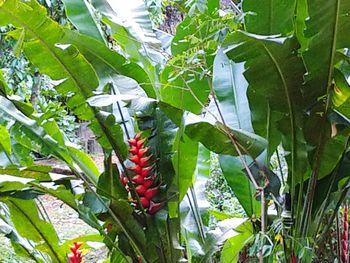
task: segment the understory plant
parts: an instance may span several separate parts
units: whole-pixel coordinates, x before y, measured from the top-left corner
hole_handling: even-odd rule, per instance
[[[47,16],[47,10],[36,1],[0,0],[0,26],[10,25],[14,28],[9,34],[17,43],[17,47],[35,67],[55,81],[57,93],[66,98],[65,104],[78,120],[88,121],[104,153],[104,166],[101,172],[91,158],[66,138],[52,117],[40,114],[21,98],[12,96],[4,78],[0,77],[0,199],[3,211],[2,218],[12,230],[7,233],[19,254],[38,262],[68,262],[70,241],[60,240],[53,227],[39,215],[35,198],[43,194],[50,194],[73,208],[86,223],[98,230],[100,235],[80,237],[80,241],[102,241],[110,252],[106,262],[234,262],[242,261],[279,262],[310,262],[317,257],[317,250],[324,245],[348,191],[350,178],[348,142],[349,132],[349,63],[350,3],[340,0],[298,0],[281,2],[244,0],[239,6],[232,2],[232,12],[222,13],[219,1],[189,1],[172,3],[186,15],[173,36],[152,29],[145,4],[135,0],[127,8],[123,1],[94,0],[89,1],[63,1],[67,18],[72,26],[63,27]],[[212,154],[217,156],[222,173],[244,210],[240,215],[210,210],[204,187],[210,174]],[[34,164],[30,152],[50,155],[66,164],[72,175],[57,176],[50,167]],[[347,229],[344,224],[343,242],[338,247],[347,250]],[[274,171],[277,158],[279,172]],[[341,250],[336,256],[341,260]]]

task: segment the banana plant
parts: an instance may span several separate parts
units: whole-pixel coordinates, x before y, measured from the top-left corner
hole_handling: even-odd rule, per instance
[[[15,188],[4,188],[4,202],[10,209],[12,204],[7,198],[24,206],[25,199],[45,193],[50,194],[66,203],[79,213],[81,219],[99,231],[111,253],[110,261],[127,262],[135,261],[150,262],[174,262],[188,257],[183,246],[187,242],[189,254],[193,253],[189,233],[203,232],[202,214],[196,210],[196,194],[192,194],[190,217],[194,216],[198,222],[196,230],[193,225],[187,226],[186,242],[181,239],[181,212],[180,204],[188,189],[193,183],[196,172],[198,142],[194,142],[185,136],[203,137],[203,143],[208,145],[200,132],[203,126],[208,132],[214,131],[222,140],[218,147],[229,154],[236,154],[227,142],[228,136],[218,125],[190,116],[185,120],[180,109],[179,119],[168,118],[165,113],[172,106],[165,104],[160,108],[157,71],[152,65],[152,59],[138,64],[134,62],[138,55],[130,53],[130,57],[123,57],[128,50],[118,53],[107,46],[99,24],[94,16],[93,7],[85,1],[69,2],[65,3],[68,18],[79,32],[64,28],[47,17],[44,8],[34,1],[24,2],[13,0],[1,1],[0,14],[2,24],[11,24],[16,28],[10,35],[16,38],[26,57],[43,73],[56,80],[58,92],[67,97],[67,106],[81,120],[88,121],[104,151],[105,160],[104,170],[101,174],[89,156],[68,141],[52,120],[36,114],[30,106],[8,95],[5,82],[1,81],[1,115],[3,122],[4,137],[1,154],[5,154],[7,162],[1,165],[6,176],[34,177],[24,183],[16,184]],[[46,175],[45,182],[53,183],[54,189],[45,187],[39,167],[23,169],[24,162],[30,151],[52,156],[66,163],[73,175],[56,181]],[[205,261],[211,260],[211,256],[228,236],[207,232],[211,237],[208,241],[200,240],[205,252],[192,257]],[[265,140],[237,130],[232,130],[243,144],[248,144],[253,152],[260,152]],[[74,188],[69,182],[72,176],[79,178],[85,190],[82,195],[74,195]],[[61,252],[50,253],[44,250],[44,257],[55,262],[64,262],[66,255]],[[112,29],[123,31],[126,36],[132,35],[129,29],[119,25],[111,24]],[[81,21],[75,11],[78,5],[86,14],[86,19]],[[23,235],[31,242],[35,242],[31,236]],[[225,234],[232,226],[219,231]],[[112,162],[112,155],[117,157],[117,163]],[[145,71],[140,65],[146,65],[150,66]],[[142,135],[138,134],[134,139],[133,134],[142,131]],[[192,159],[183,158],[192,154]],[[146,182],[151,181],[149,186],[145,187]],[[134,95],[124,93],[134,91]],[[153,175],[148,179],[149,171]],[[28,163],[33,162],[29,157]],[[144,186],[146,192],[141,191]]]
[[[25,55],[40,71],[56,81],[58,92],[67,97],[67,106],[81,120],[88,121],[104,151],[104,169],[101,173],[88,155],[69,143],[53,121],[37,114],[30,106],[8,94],[5,82],[1,80],[0,89],[1,171],[10,176],[19,176],[31,181],[4,184],[4,204],[15,213],[12,201],[22,203],[24,191],[49,193],[73,207],[87,223],[98,229],[111,253],[111,261],[172,262],[184,260],[192,262],[212,262],[214,254],[223,247],[221,262],[231,262],[247,252],[246,246],[251,246],[251,256],[275,260],[278,251],[284,251],[286,261],[302,258],[306,246],[316,249],[325,239],[349,187],[348,161],[349,115],[349,19],[350,5],[346,1],[300,0],[280,2],[244,0],[234,15],[219,16],[219,1],[187,1],[184,7],[189,14],[178,27],[171,45],[171,54],[163,50],[153,31],[143,1],[135,1],[131,17],[122,13],[130,11],[118,1],[64,1],[67,18],[75,28],[63,27],[47,17],[45,9],[35,1],[3,0],[0,4],[0,25],[12,24],[15,29],[10,35],[17,40]],[[214,231],[208,228],[209,222],[202,190],[211,166],[206,164],[212,154],[216,154],[225,177],[247,215],[247,220],[237,222],[222,220]],[[33,161],[29,156],[30,151],[51,155],[65,162],[75,176],[81,179],[86,192],[81,196],[74,196],[70,183],[63,184],[32,167]],[[288,170],[281,179],[272,169],[270,159],[280,156],[279,149],[283,149]],[[63,257],[47,250],[39,251],[60,263]],[[43,187],[43,179],[60,186],[56,190]],[[274,202],[277,215],[268,214],[270,200]],[[102,15],[101,21],[95,15],[96,8]],[[334,212],[327,218],[329,208]],[[117,156],[117,162],[113,162],[112,156]]]
[[[261,231],[263,235],[272,230],[272,224],[265,228],[267,203],[262,200],[262,193],[273,199],[279,214],[285,223],[277,232],[273,231],[270,240],[280,233],[285,243],[280,247],[287,255],[287,261],[294,257],[302,257],[304,247],[310,242],[319,245],[323,242],[334,220],[336,212],[327,218],[329,209],[337,212],[348,190],[346,186],[349,179],[348,174],[342,172],[347,165],[349,116],[347,109],[349,95],[348,70],[348,53],[349,41],[345,32],[349,32],[348,21],[349,4],[343,1],[292,1],[275,4],[268,0],[260,2],[243,0],[241,9],[236,12],[243,14],[244,20],[227,36],[216,54],[212,77],[207,71],[205,75],[209,80],[209,88],[203,83],[199,85],[182,85],[177,79],[186,78],[175,70],[165,69],[162,74],[164,78],[164,95],[161,99],[175,107],[197,113],[205,111],[207,116],[226,132],[230,129],[242,129],[265,138],[267,143],[264,153],[258,156],[248,151],[247,146],[238,145],[235,150],[239,150],[241,158],[236,159],[220,149],[218,135],[212,132],[205,134],[205,129],[201,129],[202,136],[192,133],[188,134],[190,138],[201,142],[209,149],[220,154],[220,165],[227,179],[248,215],[252,220],[257,216],[261,218]],[[199,23],[191,28],[191,22],[186,20],[178,27],[180,34],[182,25],[189,37],[176,42],[175,36],[173,50],[189,57],[187,51],[192,49],[191,42],[207,38]],[[285,188],[281,189],[280,179],[270,169],[271,156],[278,154],[278,148],[283,148],[288,168]],[[275,257],[269,252],[265,253],[269,242],[265,239],[258,254],[261,260],[266,256]],[[201,76],[192,69],[192,82],[196,81],[195,76]],[[205,89],[211,96],[211,101],[206,101]],[[202,54],[211,51],[200,45]],[[188,67],[188,60],[182,66],[184,72]],[[278,246],[277,242],[270,242],[274,248]],[[201,34],[201,38],[195,39],[196,33]],[[256,197],[261,200],[261,209]],[[214,14],[208,8],[209,16]],[[214,134],[216,140],[210,140]],[[235,258],[238,253],[232,252]]]

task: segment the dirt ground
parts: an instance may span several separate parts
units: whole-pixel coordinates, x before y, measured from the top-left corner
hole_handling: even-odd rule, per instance
[[[80,220],[77,213],[69,207],[58,200],[50,196],[44,196],[40,198],[48,214],[50,219],[56,230],[61,241],[73,239],[83,235],[99,233],[81,220]],[[104,247],[96,250],[92,249],[85,255],[85,263],[94,263],[101,262],[107,258],[107,251]]]

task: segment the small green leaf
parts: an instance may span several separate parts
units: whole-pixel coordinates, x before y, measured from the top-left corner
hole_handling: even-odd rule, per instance
[[[222,250],[221,255],[220,262],[225,263],[233,263],[238,262],[239,253],[244,247],[249,239],[252,237],[253,233],[253,228],[252,224],[248,221],[246,221],[235,229],[238,233],[238,234],[233,237],[232,237],[226,241]]]
[[[23,46],[25,36],[26,32],[25,34],[25,29],[23,29],[22,28],[21,33],[16,43],[16,44],[13,49],[16,56],[18,58],[20,57]]]
[[[10,135],[5,126],[0,125],[0,147],[9,155],[11,155],[11,142]]]

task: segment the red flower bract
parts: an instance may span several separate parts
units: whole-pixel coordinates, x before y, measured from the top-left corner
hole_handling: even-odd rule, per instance
[[[135,186],[136,193],[140,196],[140,201],[143,208],[148,209],[147,212],[152,215],[161,209],[161,204],[151,201],[153,197],[157,194],[159,190],[159,186],[154,186],[154,176],[151,176],[155,166],[151,163],[152,157],[153,156],[148,154],[150,148],[144,147],[145,143],[145,140],[141,138],[141,133],[138,133],[135,137],[129,140],[130,147],[129,151],[131,155],[128,159],[135,164],[127,169],[133,173],[132,182]],[[120,179],[123,185],[127,188],[128,180],[124,175],[120,175]],[[135,200],[131,199],[131,202],[135,203]]]
[[[68,256],[69,260],[70,263],[81,263],[83,262],[82,253],[79,249],[82,245],[84,243],[79,242],[75,242],[74,241],[73,246],[70,247],[72,254]]]

